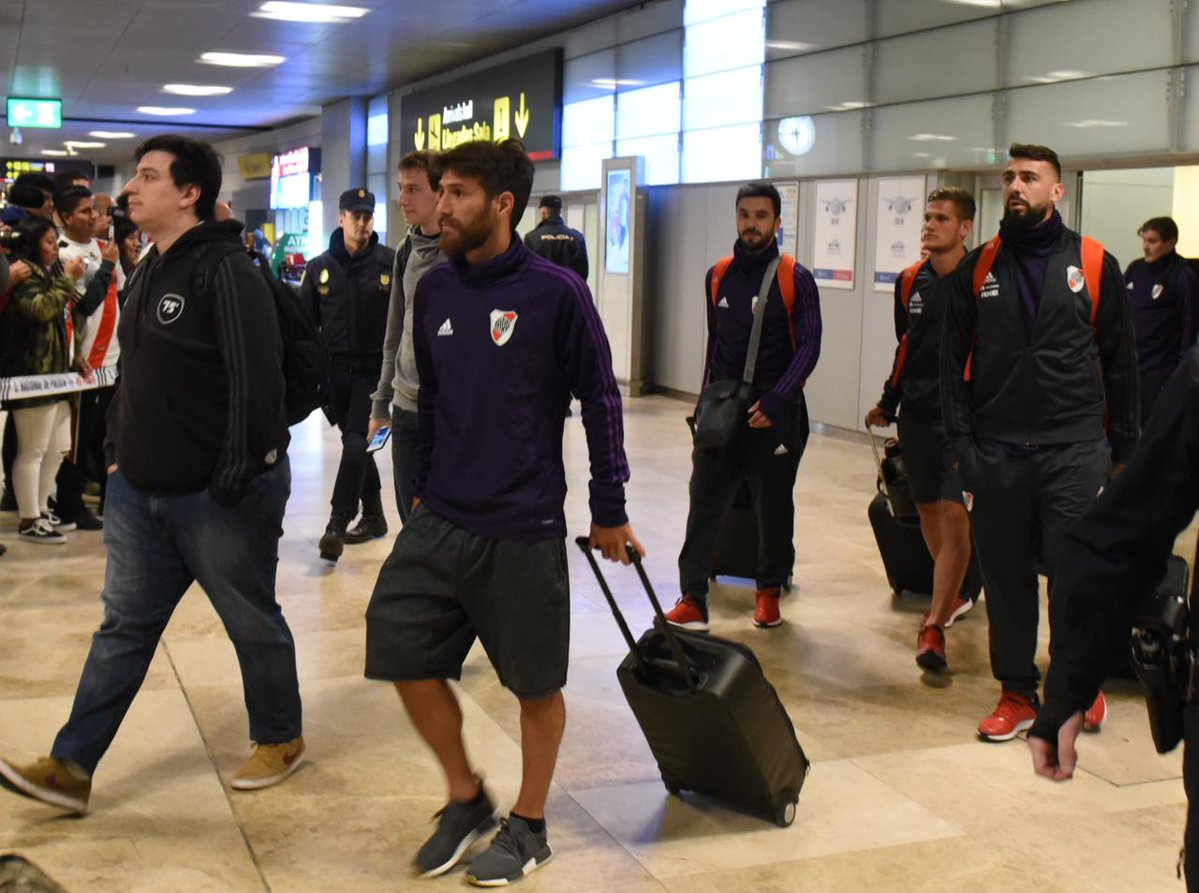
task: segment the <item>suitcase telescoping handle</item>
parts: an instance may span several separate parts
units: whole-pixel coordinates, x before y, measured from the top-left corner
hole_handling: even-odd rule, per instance
[[[670,624],[666,621],[663,610],[641,561],[639,553],[630,546],[626,546],[628,554],[654,609],[657,627],[662,630],[674,658],[689,689],[693,694],[697,689],[697,684],[692,674],[685,654]],[[619,627],[641,671],[650,675],[654,672],[638,645],[608,585],[587,537],[579,536],[574,540],[588,560]]]
[[[884,495],[887,501],[888,511],[894,514],[892,497],[890,485],[884,472],[882,461],[877,442],[878,439],[875,434],[872,427],[868,427],[868,433],[878,475],[878,479]]]

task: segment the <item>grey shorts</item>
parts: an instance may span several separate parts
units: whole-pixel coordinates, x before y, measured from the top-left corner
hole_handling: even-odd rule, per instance
[[[464,661],[477,636],[503,684],[520,699],[533,700],[553,694],[566,684],[569,644],[569,583],[564,539],[552,539],[529,542],[480,536],[463,530],[421,506],[417,508],[399,534],[392,552],[380,571],[366,614],[367,638],[365,675],[373,680],[402,681],[460,678]]]
[[[948,452],[943,425],[938,421],[927,421],[901,411],[897,425],[903,464],[907,472],[914,501],[919,504],[930,504],[938,501],[963,502],[962,492],[963,488],[959,474],[953,467]]]

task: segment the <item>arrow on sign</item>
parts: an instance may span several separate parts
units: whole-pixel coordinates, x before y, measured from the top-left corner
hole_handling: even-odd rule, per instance
[[[15,105],[12,110],[13,123],[17,125],[24,125],[29,123],[32,119],[32,109],[26,105]]]
[[[423,118],[418,116],[418,124],[415,136],[415,145],[418,152],[424,149],[425,139],[425,135],[423,127]]]
[[[520,105],[514,116],[514,120],[518,131],[518,135],[523,139],[529,123],[530,114],[526,106],[525,95],[522,91],[520,95]]]

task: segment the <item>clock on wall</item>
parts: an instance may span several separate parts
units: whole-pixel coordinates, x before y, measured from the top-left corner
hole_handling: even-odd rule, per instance
[[[811,117],[806,115],[786,118],[779,121],[777,129],[779,143],[789,153],[796,156],[801,156],[807,153],[812,149],[816,137],[815,126]]]

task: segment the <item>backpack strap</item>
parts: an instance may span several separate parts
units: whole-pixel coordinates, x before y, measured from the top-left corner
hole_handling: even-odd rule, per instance
[[[997,235],[983,245],[975,267],[972,283],[973,287],[973,294],[976,301],[979,299],[983,285],[993,266],[1002,242],[1001,238]],[[963,376],[963,380],[970,381],[972,376],[973,347],[966,362]],[[977,327],[973,338],[977,340]]]
[[[1105,248],[1099,241],[1083,235],[1081,249],[1082,265],[1084,277],[1091,304],[1091,312],[1090,317],[1093,330],[1097,336],[1097,317],[1100,301],[1102,272]]]
[[[793,317],[793,310],[796,298],[795,277],[796,259],[791,255],[783,253],[780,259],[777,275],[780,291],[786,313],[791,344],[793,351],[797,348],[797,337],[794,326]]]
[[[918,261],[901,272],[900,277],[900,296],[902,305],[905,311],[908,309],[911,296],[917,276],[924,265],[926,261]]]
[[[710,282],[710,299],[714,308],[717,304],[719,299],[719,290],[721,282],[724,276],[733,262],[734,256],[730,255],[721,259],[714,265]]]

